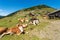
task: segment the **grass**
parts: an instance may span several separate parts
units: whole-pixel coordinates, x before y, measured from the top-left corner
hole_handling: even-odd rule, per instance
[[[39,40],[39,38],[35,36],[30,37],[29,35],[25,34],[23,35],[22,33],[20,36],[14,35],[13,36],[9,35],[4,36],[1,40]]]
[[[1,39],[0,40],[40,40],[40,38],[35,35],[34,35],[30,37],[30,34],[23,34],[25,35],[22,34],[18,36],[16,35],[6,35]],[[32,31],[33,29],[40,30],[44,28],[45,26],[49,24],[48,22],[42,21],[38,24],[40,25],[34,26],[36,25],[29,25],[27,28],[23,29],[27,32]],[[16,21],[14,17],[12,20],[12,22],[8,22],[10,21],[8,19],[2,20],[2,18],[0,22],[3,22],[1,23],[0,24],[1,25],[4,27],[13,27],[14,24],[14,26],[18,23],[17,19]],[[42,19],[43,20],[41,16],[40,19],[41,20]],[[38,16],[38,18],[39,18],[39,17]],[[14,20],[14,21],[13,22],[13,20]],[[32,30],[31,29],[32,27]],[[38,32],[39,32],[39,31],[38,30]]]
[[[32,35],[32,36],[29,34],[22,34],[18,36],[16,35],[6,35],[1,39],[0,40],[42,40],[40,38],[35,35]],[[28,32],[33,30],[29,29],[32,28],[38,30],[40,30],[44,28],[47,24],[48,23],[39,23],[41,24],[36,26],[32,25],[29,26],[24,30]],[[45,25],[42,25],[43,24]],[[38,32],[39,32],[40,31],[38,31]],[[34,32],[33,31],[33,33],[34,33]]]

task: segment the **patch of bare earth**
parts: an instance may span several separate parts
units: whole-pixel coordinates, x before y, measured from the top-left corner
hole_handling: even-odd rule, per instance
[[[51,21],[49,25],[48,25],[44,28],[42,30],[38,29],[33,29],[35,30],[30,31],[30,37],[32,35],[33,36],[34,35],[38,37],[43,40],[60,40],[60,20],[55,20],[57,21]]]

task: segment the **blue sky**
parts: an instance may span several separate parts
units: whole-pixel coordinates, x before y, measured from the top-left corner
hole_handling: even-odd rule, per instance
[[[60,0],[0,0],[0,15],[6,15],[16,11],[24,8],[29,8],[29,7],[38,5],[43,4],[50,6],[57,9],[60,9]]]

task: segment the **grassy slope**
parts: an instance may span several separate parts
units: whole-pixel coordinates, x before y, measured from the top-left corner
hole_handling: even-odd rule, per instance
[[[17,11],[19,12],[15,12],[17,13],[11,16],[7,17],[6,17],[2,19],[0,19],[0,27],[14,27],[18,22],[17,18],[18,19],[19,18],[23,18],[24,15],[29,14],[27,13],[31,11]],[[0,40],[40,40],[40,38],[35,35],[25,34],[23,35],[22,33],[20,36],[12,35],[14,36],[8,35],[6,35],[1,39]],[[26,28],[24,29],[29,32],[31,31],[30,28],[32,28],[38,30],[38,29],[42,29],[48,24],[50,23],[45,21],[47,20],[44,20],[40,15],[36,17],[40,20],[40,24],[36,26],[32,25],[30,25]],[[48,10],[50,12],[54,11],[54,9],[50,8],[42,8],[41,10],[46,10],[44,11]],[[35,13],[38,13],[39,12],[40,14],[40,8],[38,12],[36,9],[35,8]],[[29,16],[26,18],[31,18]],[[43,13],[43,12],[42,11],[42,13]],[[11,21],[11,22],[10,23],[10,21]]]

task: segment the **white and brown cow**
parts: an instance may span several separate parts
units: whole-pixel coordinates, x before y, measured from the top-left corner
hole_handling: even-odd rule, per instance
[[[0,38],[7,34],[15,34],[19,35],[24,32],[24,29],[23,28],[27,27],[27,24],[18,25],[20,24],[16,25],[18,26],[12,28],[8,28],[6,32],[4,32],[1,36],[0,34]]]

